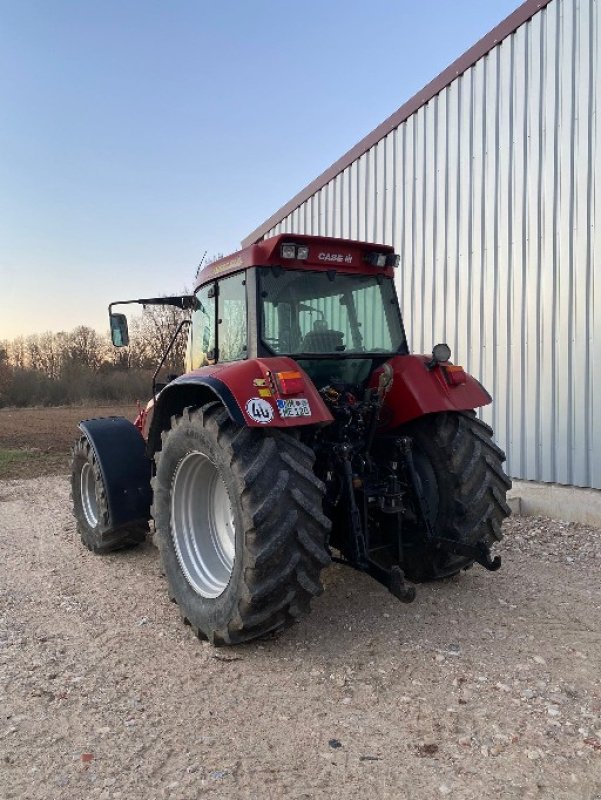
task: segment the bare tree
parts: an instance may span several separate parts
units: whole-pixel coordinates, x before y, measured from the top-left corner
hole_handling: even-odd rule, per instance
[[[132,319],[130,342],[130,360],[141,368],[155,368],[161,360],[178,328],[183,320],[189,319],[191,313],[170,305],[160,306],[146,306],[142,314]],[[185,327],[179,334],[170,352],[165,364],[166,371],[181,373],[183,369],[187,340],[187,331]],[[187,294],[186,290],[181,294]]]
[[[6,402],[6,396],[12,382],[12,371],[9,363],[8,342],[0,343],[0,406]]]
[[[26,367],[27,361],[27,349],[25,340],[23,336],[20,336],[7,343],[8,362],[12,367],[22,369]]]
[[[86,366],[97,372],[103,360],[105,344],[100,335],[93,329],[82,325],[74,329],[67,337],[67,352],[70,361],[76,363]]]
[[[44,360],[42,354],[42,348],[40,344],[40,336],[37,334],[32,334],[25,339],[25,343],[27,358],[27,366],[41,372],[45,372],[44,365]]]
[[[48,332],[38,335],[33,335],[27,338],[27,348],[29,356],[29,364],[34,368],[42,372],[52,379],[57,379],[60,375],[65,359],[65,344],[66,334],[63,333],[55,334]]]
[[[124,348],[112,348],[108,336],[97,333],[93,328],[82,325],[69,332],[35,334],[0,343],[0,405],[11,403],[15,404],[71,402],[75,399],[97,397],[130,397],[133,393],[148,392],[143,387],[149,380],[148,370],[153,371],[160,362],[182,320],[188,318],[190,313],[173,306],[150,305],[140,315],[132,319],[131,346]],[[182,372],[187,340],[185,328],[176,339],[165,364],[165,372]],[[119,374],[131,370],[131,376]]]

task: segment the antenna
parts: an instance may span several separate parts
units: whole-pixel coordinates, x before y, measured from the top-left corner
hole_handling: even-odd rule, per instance
[[[206,249],[198,265],[197,270],[195,276],[195,278],[197,278],[200,271],[205,258],[207,254],[207,250]]]

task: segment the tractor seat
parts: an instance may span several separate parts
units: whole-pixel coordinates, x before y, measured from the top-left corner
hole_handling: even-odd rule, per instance
[[[301,347],[301,352],[320,353],[326,353],[340,351],[343,349],[343,344],[344,334],[340,331],[333,330],[326,327],[327,323],[323,320],[316,320],[313,326],[313,330],[309,332],[304,336]]]

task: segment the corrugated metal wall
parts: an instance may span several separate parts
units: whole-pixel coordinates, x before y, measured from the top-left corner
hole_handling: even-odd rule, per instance
[[[601,488],[601,226],[601,169],[594,169],[601,158],[601,124],[597,116],[601,95],[598,67],[601,49],[600,11],[597,0],[554,0],[282,221],[268,235],[284,232],[321,234],[392,243],[401,256],[398,284],[411,349],[428,353],[433,343],[447,339],[456,359],[482,380],[496,398],[483,413],[508,455],[508,472],[515,477]]]

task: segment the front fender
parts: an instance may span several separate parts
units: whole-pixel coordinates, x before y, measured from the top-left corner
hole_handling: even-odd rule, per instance
[[[382,415],[384,429],[392,429],[412,420],[430,413],[471,410],[492,403],[492,398],[476,378],[466,373],[465,382],[458,385],[452,385],[445,379],[444,366],[438,366],[428,370],[427,365],[431,360],[431,356],[419,355],[394,356],[388,363],[393,368],[393,383],[385,398],[385,406]],[[370,382],[370,386],[377,387],[382,368],[375,371]]]
[[[107,495],[110,527],[115,529],[136,521],[145,521],[149,519],[152,494],[150,482],[151,476],[151,463],[145,453],[145,443],[138,429],[126,419],[121,417],[108,417],[81,421],[79,427],[88,440],[93,450],[100,469]]]

